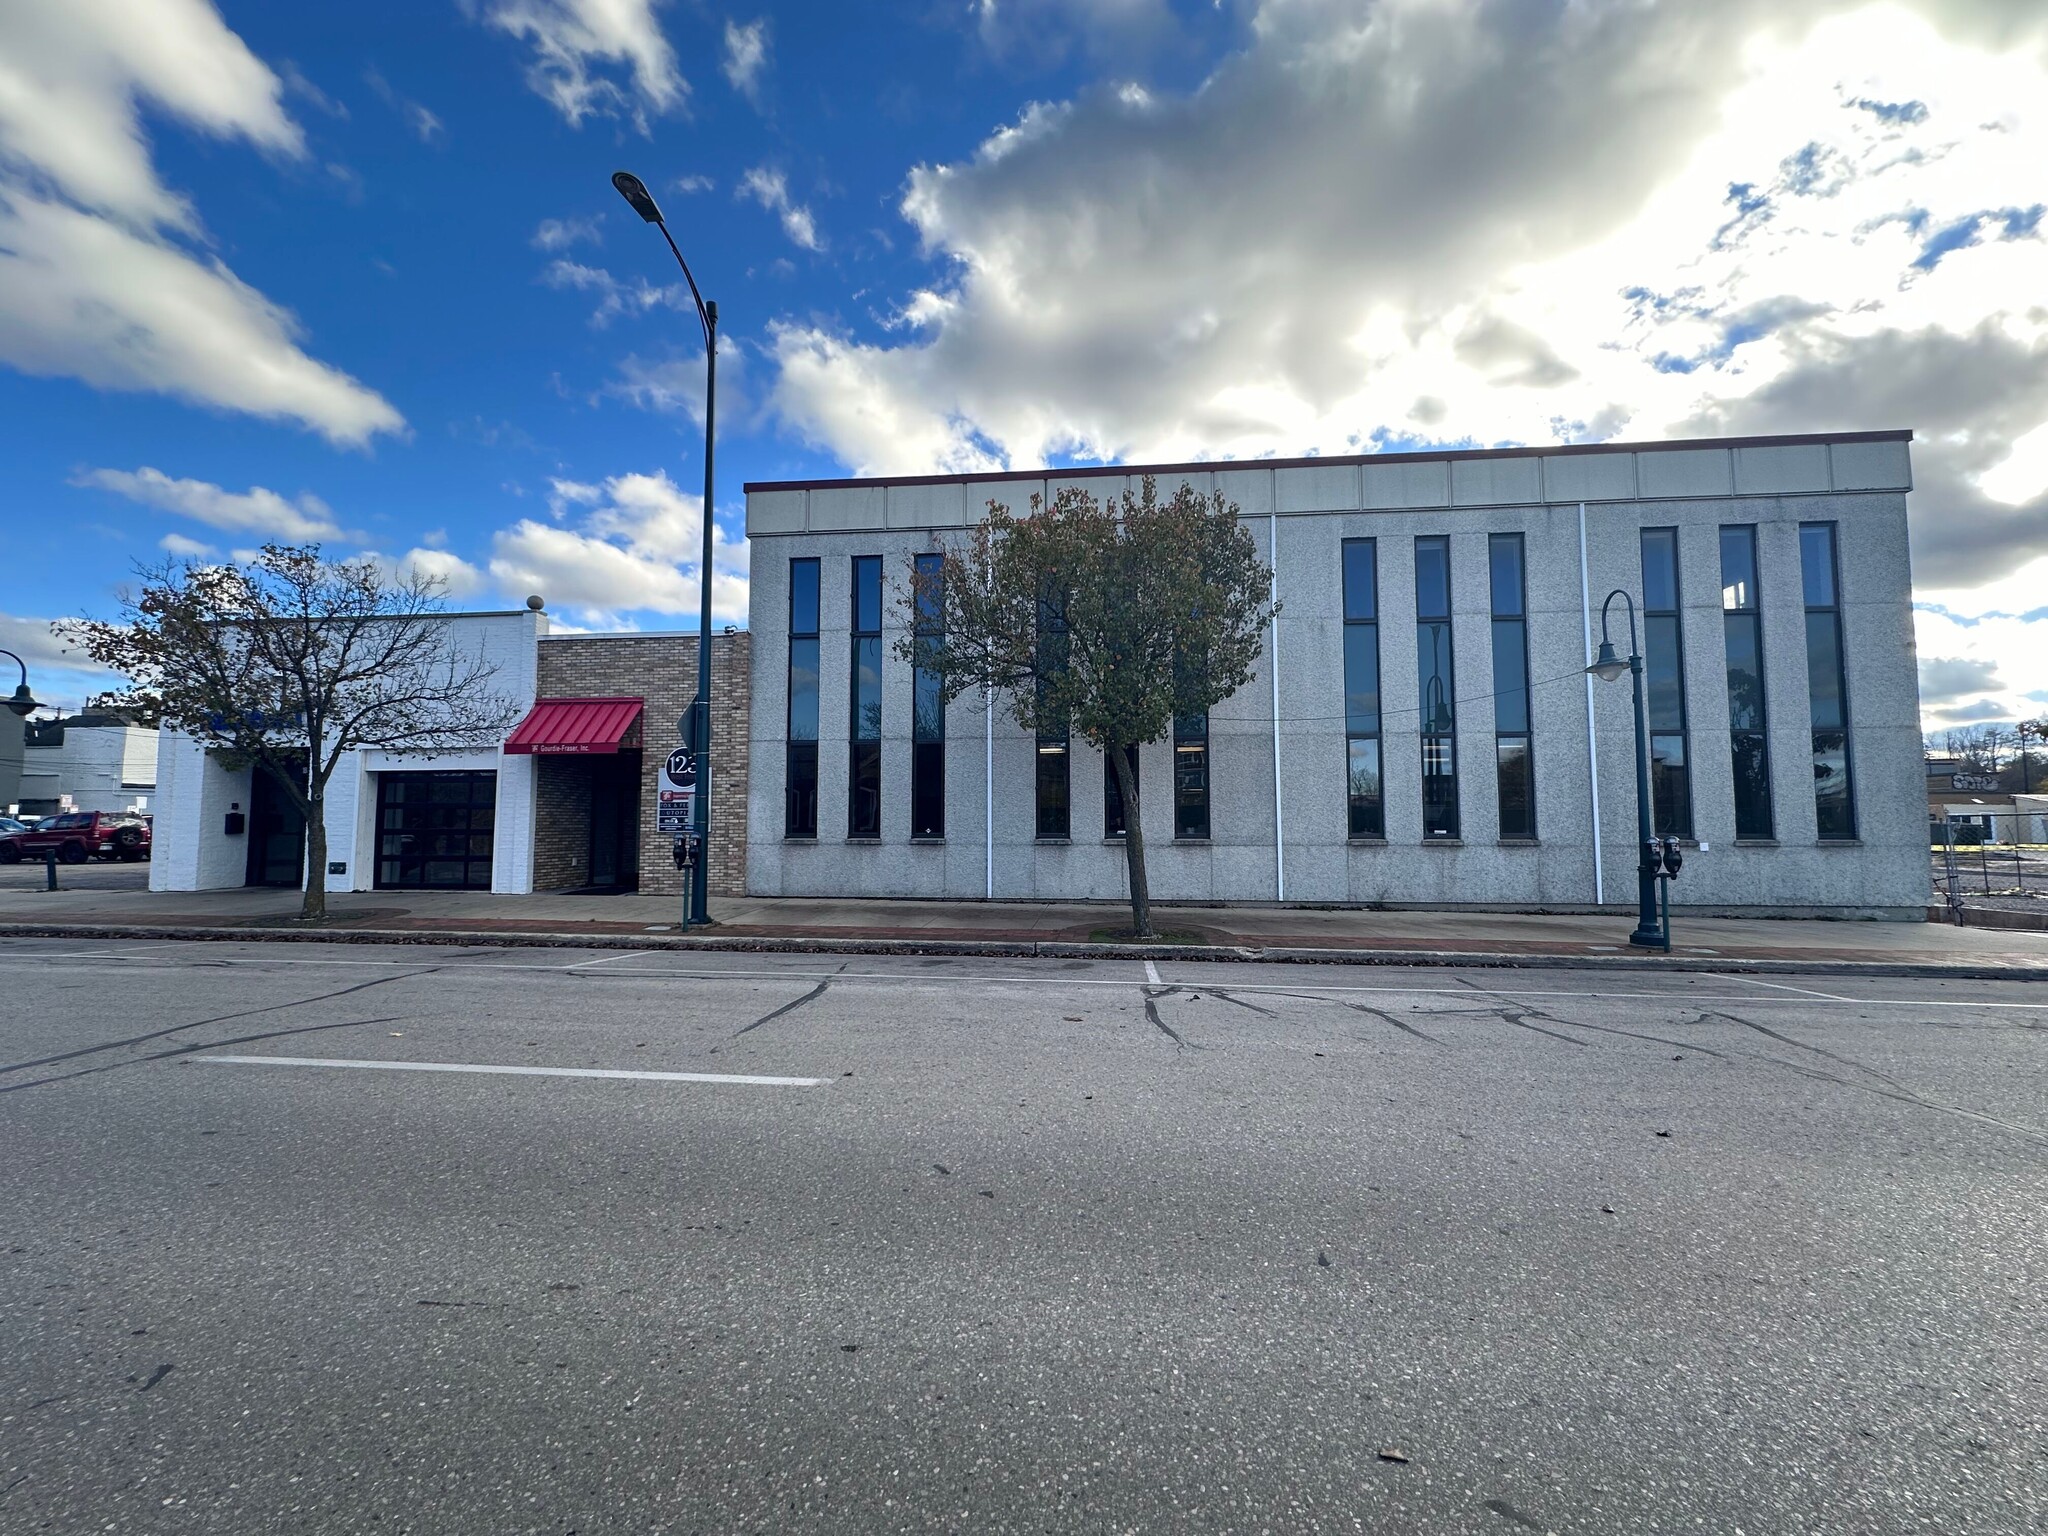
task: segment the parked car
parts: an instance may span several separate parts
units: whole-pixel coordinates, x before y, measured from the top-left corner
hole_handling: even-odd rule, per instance
[[[30,824],[13,817],[5,816],[0,816],[0,836],[18,832],[24,832],[30,830]]]
[[[63,813],[20,832],[0,833],[0,863],[14,864],[26,858],[43,858],[45,851],[54,847],[59,860],[73,865],[94,857],[130,861],[150,858],[153,831],[149,819],[137,815],[96,812]]]

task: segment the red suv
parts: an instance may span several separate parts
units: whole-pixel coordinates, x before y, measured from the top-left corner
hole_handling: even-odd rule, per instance
[[[148,859],[151,851],[152,829],[148,819],[132,814],[95,812],[59,814],[46,825],[0,838],[0,863],[13,864],[25,858],[41,858],[47,849],[55,848],[59,861],[70,864],[84,863],[92,857],[130,861]]]

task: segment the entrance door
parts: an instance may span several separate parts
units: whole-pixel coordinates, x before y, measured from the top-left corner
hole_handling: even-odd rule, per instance
[[[251,774],[250,808],[247,820],[248,843],[244,885],[300,888],[303,876],[305,823],[301,810],[268,770],[259,766]]]
[[[589,884],[598,887],[625,888],[638,886],[638,807],[641,762],[639,752],[618,754],[617,760],[595,767],[591,781],[589,869]]]
[[[490,889],[493,852],[496,778],[495,772],[431,772],[385,773],[378,775],[378,843],[375,887],[379,889],[425,888]]]

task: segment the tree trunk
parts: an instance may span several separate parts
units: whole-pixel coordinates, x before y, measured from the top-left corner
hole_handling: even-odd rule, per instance
[[[326,895],[327,837],[324,821],[324,802],[319,785],[309,785],[306,820],[305,867],[301,919],[311,921],[323,920],[326,915]]]
[[[1104,757],[1116,777],[1124,813],[1126,856],[1133,924],[1133,936],[1141,939],[1154,937],[1150,921],[1149,901],[1137,777],[1131,770],[1127,749],[1121,745],[1111,748]]]

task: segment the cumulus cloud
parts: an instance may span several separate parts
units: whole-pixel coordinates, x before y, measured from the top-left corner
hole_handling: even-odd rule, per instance
[[[283,85],[204,0],[158,0],[144,7],[85,0],[63,7],[10,5],[0,9],[0,361],[32,375],[73,377],[100,388],[156,392],[271,419],[294,420],[338,443],[355,444],[404,425],[399,413],[374,390],[305,354],[301,327],[289,313],[243,282],[206,248],[200,217],[188,198],[159,180],[139,120],[143,102],[210,138],[238,139],[279,160],[304,159],[304,136],[282,106]]]
[[[0,613],[0,647],[15,652],[25,663],[32,692],[40,703],[74,709],[89,695],[123,686],[125,679],[92,663],[83,653],[69,648],[54,634],[51,619]],[[9,663],[0,662],[9,669],[0,693],[12,693],[20,678]]]
[[[605,269],[593,267],[564,258],[558,258],[543,271],[541,280],[552,288],[595,294],[598,304],[591,316],[591,324],[602,328],[619,316],[641,313],[658,306],[683,307],[687,302],[687,289],[681,284],[662,286],[652,284],[639,275],[623,283]]]
[[[575,127],[591,115],[625,118],[645,134],[652,116],[676,111],[686,103],[689,88],[656,16],[663,0],[465,0],[466,8],[490,26],[528,43],[534,55],[527,71],[528,83]],[[625,83],[605,72],[624,70]]]
[[[1267,0],[1253,14],[1250,43],[1187,94],[1105,84],[1068,101],[1035,104],[963,160],[914,168],[901,207],[934,267],[928,287],[903,299],[882,335],[793,321],[776,335],[784,412],[803,434],[862,470],[914,470],[1047,459],[1237,456],[1435,442],[1551,441],[1659,433],[1754,393],[1792,365],[1791,346],[1929,326],[1964,336],[1989,315],[2031,348],[2041,231],[2000,213],[2048,200],[2039,26],[1992,6],[1853,7],[1848,0],[1735,0],[1711,7],[1590,3],[1540,8],[1506,0]],[[1916,269],[1934,233],[1980,213],[1974,242]]]
[[[534,247],[545,252],[554,253],[566,250],[579,243],[602,243],[598,220],[577,218],[563,219],[550,219],[541,220],[530,242]]]
[[[364,552],[363,558],[376,562],[389,581],[402,582],[410,580],[415,574],[441,582],[441,595],[448,601],[458,603],[487,589],[489,582],[484,572],[474,565],[442,548],[423,545],[411,549],[401,556],[392,557],[373,550]]]
[[[629,353],[603,392],[654,413],[683,415],[701,427],[705,413],[705,370],[702,355],[649,360]],[[762,416],[754,397],[747,355],[742,345],[729,334],[719,335],[719,423],[721,430],[746,431],[758,424]]]
[[[1915,577],[1959,614],[2028,613],[2036,603],[1980,601],[1981,589],[2048,553],[2048,11],[1987,0],[1731,0],[1709,6],[1509,0],[1257,0],[1243,47],[1185,92],[1108,79],[1067,100],[1036,102],[962,158],[912,168],[900,206],[931,268],[874,326],[790,318],[771,330],[774,408],[798,434],[861,473],[981,470],[1066,460],[1131,461],[1882,427],[1915,428]],[[1954,645],[1925,617],[1926,654],[1989,659],[1986,636],[2048,656],[2040,624],[1989,618]],[[2007,690],[2048,684],[2030,663],[2000,672]],[[991,26],[1032,7],[983,6]]]
[[[1983,693],[1998,687],[1998,664],[1994,661],[1960,657],[1922,657],[1919,662],[1920,693],[1923,704],[1954,699],[1962,696]]]
[[[268,541],[301,543],[346,537],[326,503],[308,492],[293,500],[258,485],[238,494],[206,481],[173,478],[147,465],[133,472],[101,467],[79,474],[72,483],[108,490],[146,506],[180,515],[225,531],[257,535]]]
[[[966,11],[979,41],[991,55],[1006,62],[1044,67],[1055,65],[1077,50],[1102,61],[1125,60],[1160,43],[1173,32],[1175,23],[1167,0],[972,0]]]
[[[684,617],[698,613],[703,500],[682,490],[663,472],[615,476],[598,483],[558,480],[552,483],[551,506],[555,522],[524,519],[496,534],[488,570],[502,590],[539,593],[589,627],[617,627],[621,613],[643,612]],[[745,622],[747,607],[747,545],[714,525],[713,619],[723,622]]]
[[[790,198],[784,173],[768,167],[753,167],[746,172],[736,191],[736,196],[753,201],[777,215],[786,236],[799,247],[812,251],[823,250],[812,213],[807,206],[795,203]]]
[[[762,81],[768,62],[769,48],[768,23],[765,17],[742,25],[728,19],[724,27],[724,54],[723,71],[730,84],[758,108],[760,104]]]
[[[217,553],[215,546],[177,533],[167,533],[158,541],[159,547],[171,555],[182,558],[195,559],[213,556]]]

